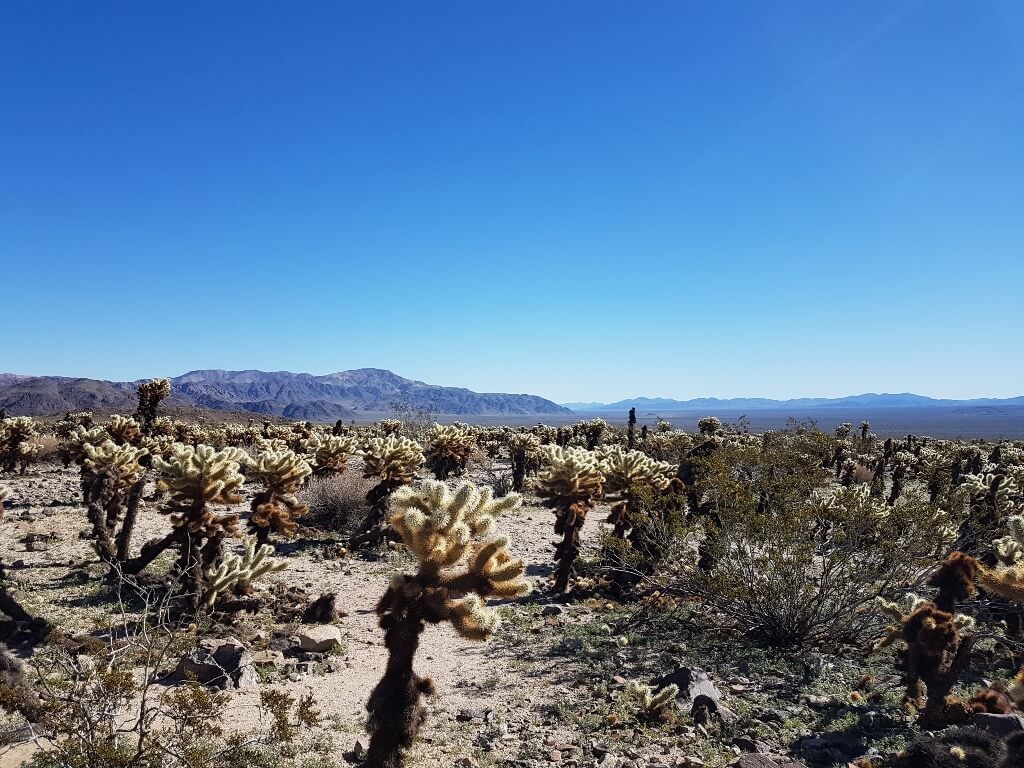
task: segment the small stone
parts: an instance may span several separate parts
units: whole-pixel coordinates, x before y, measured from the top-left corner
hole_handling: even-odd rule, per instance
[[[561,615],[564,611],[562,606],[555,604],[551,604],[544,607],[541,612],[541,616],[547,617],[550,616],[556,616]]]
[[[554,763],[560,763],[562,760],[562,753],[556,749],[551,749],[547,756],[548,761]]]

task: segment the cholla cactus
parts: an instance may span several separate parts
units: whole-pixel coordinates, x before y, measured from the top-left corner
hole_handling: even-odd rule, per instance
[[[608,426],[607,422],[600,418],[596,418],[589,420],[580,422],[574,426],[573,431],[582,441],[585,446],[588,450],[595,450],[601,442],[602,438],[607,430]]]
[[[1015,498],[1018,493],[1018,487],[1013,478],[1006,475],[990,472],[984,473],[964,475],[964,484],[968,488],[972,498],[987,501],[995,511],[997,515],[1013,514],[1017,508]]]
[[[314,467],[313,471],[315,475],[321,476],[341,474],[346,468],[349,461],[356,450],[357,440],[354,436],[346,435],[330,435],[313,437],[306,441],[303,447],[304,452],[312,456]]]
[[[426,453],[426,464],[438,480],[444,480],[451,476],[461,475],[465,470],[471,454],[476,447],[476,436],[469,430],[457,425],[446,425],[434,424],[428,435],[429,443]]]
[[[141,427],[137,421],[131,417],[127,417],[115,414],[111,416],[110,423],[106,425],[105,429],[116,444],[123,445],[128,444],[137,445],[141,442],[143,435]]]
[[[294,495],[313,471],[304,458],[287,449],[280,451],[270,451],[259,454],[248,466],[247,471],[250,476],[261,481],[266,487],[252,499],[251,510],[248,527],[256,534],[256,542],[261,545],[266,543],[272,530],[290,539],[298,526],[296,520],[308,511],[308,507],[297,500]]]
[[[555,558],[558,564],[553,590],[559,594],[566,590],[580,546],[579,532],[585,522],[586,514],[603,494],[604,475],[597,454],[580,448],[563,448],[559,446],[546,446],[541,449],[548,467],[537,475],[538,493],[556,513],[555,532],[563,537],[556,547]]]
[[[1010,534],[992,542],[1001,565],[994,568],[981,568],[977,580],[979,585],[988,592],[1015,603],[1024,603],[1024,562],[1021,558],[1022,554],[1021,547],[1024,542],[1021,536],[1024,531],[1024,518],[1017,516],[1009,518]]]
[[[237,534],[239,516],[235,513],[218,514],[211,509],[211,505],[236,505],[242,500],[238,492],[245,479],[239,471],[244,452],[236,448],[226,448],[219,451],[208,445],[191,446],[177,445],[168,459],[154,458],[153,467],[162,474],[160,486],[170,493],[170,502],[161,511],[170,515],[174,530],[162,540],[143,548],[142,555],[124,570],[137,573],[171,544],[181,545],[178,569],[184,591],[193,601],[193,607],[197,610],[206,571],[220,559],[224,538]]]
[[[84,445],[99,445],[110,439],[109,433],[102,427],[94,427],[76,426],[59,444],[58,453],[65,467],[69,467],[73,463],[82,464],[85,459]]]
[[[23,442],[18,445],[16,450],[19,475],[24,476],[29,465],[37,460],[43,446],[35,443]]]
[[[12,493],[11,489],[6,486],[0,486],[0,520],[3,519],[5,507],[5,502],[11,497]]]
[[[288,562],[275,560],[272,556],[274,547],[263,544],[259,545],[255,537],[245,537],[245,550],[243,555],[229,554],[225,555],[219,566],[209,569],[205,576],[206,585],[202,605],[208,608],[213,606],[219,594],[233,587],[237,592],[244,593],[249,590],[252,581],[267,573],[283,571],[288,566]]]
[[[13,472],[22,462],[25,454],[22,446],[38,433],[38,427],[31,417],[15,417],[0,420],[0,468],[8,472]]]
[[[405,424],[401,420],[389,418],[377,422],[377,426],[383,436],[398,436],[401,432]]]
[[[364,461],[364,478],[379,478],[379,482],[366,495],[371,508],[350,541],[351,549],[380,541],[386,533],[388,504],[392,493],[401,486],[410,484],[415,479],[415,474],[424,461],[424,455],[419,444],[408,438],[390,434],[385,437],[371,437],[364,441],[360,449],[360,455]]]
[[[519,432],[509,435],[508,440],[512,470],[512,486],[514,491],[519,492],[523,490],[526,475],[530,471],[536,471],[540,454],[541,440],[538,436],[528,432]]]
[[[671,684],[659,689],[635,680],[628,682],[624,690],[625,696],[634,701],[639,705],[643,718],[671,719],[672,706],[680,690],[677,684]]]
[[[155,458],[153,464],[155,469],[162,473],[161,486],[171,494],[172,503],[168,511],[174,525],[186,527],[196,533],[210,534],[233,528],[230,518],[238,516],[217,517],[208,508],[210,504],[233,505],[241,501],[238,491],[244,482],[244,476],[238,471],[245,454],[240,449],[226,448],[219,451],[209,446],[176,445],[169,459]]]
[[[494,501],[489,488],[480,488],[466,482],[453,493],[444,483],[429,481],[423,489],[401,488],[392,497],[396,512],[390,521],[420,565],[416,573],[397,575],[376,607],[389,656],[386,672],[368,700],[370,743],[366,764],[370,768],[401,768],[405,750],[411,746],[426,715],[419,698],[434,689],[431,679],[418,676],[413,669],[414,658],[425,624],[449,622],[459,635],[474,642],[488,639],[500,625],[497,613],[485,606],[487,597],[509,598],[527,594],[530,585],[522,578],[524,563],[509,556],[506,539],[500,538],[474,545],[474,538],[484,536],[492,526],[494,516],[521,503],[518,493]]]
[[[670,464],[653,460],[641,451],[625,450],[620,446],[609,446],[598,451],[601,471],[605,478],[605,490],[622,496],[612,505],[611,514],[606,521],[614,525],[614,535],[620,538],[624,537],[633,524],[632,520],[637,510],[636,491],[643,487],[659,490],[667,489],[677,468]]]
[[[99,445],[83,444],[82,486],[88,500],[88,514],[96,541],[97,552],[105,562],[122,561],[127,557],[144,484],[144,469],[139,461],[147,455],[147,449],[127,445],[121,446],[107,440]],[[117,524],[123,519],[121,530],[117,533]]]
[[[705,416],[704,418],[697,422],[697,430],[703,435],[708,436],[716,434],[722,427],[722,420],[715,416]]]
[[[151,434],[157,415],[157,410],[161,401],[167,398],[171,392],[170,380],[164,378],[155,378],[150,381],[139,384],[137,389],[138,399],[137,414],[142,422],[142,429],[147,434]]]
[[[940,590],[934,601],[922,600],[913,596],[907,597],[905,605],[879,600],[879,608],[895,622],[875,648],[882,648],[897,639],[904,641],[900,656],[900,666],[906,686],[905,703],[920,711],[919,724],[933,730],[966,718],[967,705],[954,697],[948,695],[969,662],[975,638],[964,631],[973,627],[973,619],[956,613],[956,604],[975,592],[974,583],[979,573],[978,561],[960,552],[953,552],[929,578],[929,584]]]

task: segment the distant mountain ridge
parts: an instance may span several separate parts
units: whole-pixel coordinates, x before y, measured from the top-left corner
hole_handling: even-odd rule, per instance
[[[635,407],[639,410],[676,410],[680,411],[700,409],[745,410],[760,410],[784,408],[836,408],[857,407],[874,408],[897,407],[968,406],[998,406],[1015,405],[1024,406],[1024,396],[1009,398],[982,398],[963,400],[932,398],[911,393],[866,393],[836,398],[799,398],[783,400],[764,398],[700,398],[685,400],[640,397],[609,403],[590,402],[564,403],[565,407],[577,412],[622,410]]]
[[[426,409],[448,416],[499,414],[569,414],[569,410],[549,400],[529,394],[479,393],[463,388],[439,386],[404,378],[384,369],[364,368],[319,376],[287,372],[196,370],[171,379],[172,393],[167,404],[196,406],[219,410],[243,411],[280,416],[297,420],[326,421],[384,415],[391,412],[395,403],[418,409]],[[54,415],[77,410],[131,410],[137,405],[136,382],[116,382],[79,378],[0,374],[0,407],[13,415]]]

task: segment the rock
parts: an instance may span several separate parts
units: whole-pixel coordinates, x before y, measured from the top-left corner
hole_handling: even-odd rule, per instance
[[[816,709],[825,709],[829,707],[831,703],[831,699],[829,697],[817,695],[809,695],[804,698],[809,706]]]
[[[463,708],[458,711],[456,715],[456,720],[463,722],[467,722],[475,720],[482,721],[487,720],[491,710],[486,708]]]
[[[659,689],[671,684],[679,686],[678,701],[687,702],[691,705],[691,713],[697,723],[702,724],[708,722],[712,716],[716,716],[725,722],[735,721],[737,715],[720,703],[722,694],[704,671],[696,668],[680,667],[656,681],[655,687]]]
[[[360,762],[366,757],[367,749],[361,740],[356,740],[356,741],[352,749],[342,755],[347,762],[354,763]]]
[[[970,725],[977,727],[999,737],[1004,737],[1024,731],[1024,716],[1013,714],[975,713],[970,720]]]
[[[560,615],[564,612],[564,608],[562,606],[555,604],[551,604],[544,607],[541,612],[541,616],[545,617],[552,616],[556,616]]]
[[[620,768],[623,762],[622,759],[610,753],[605,753],[601,760],[596,764],[601,768]]]
[[[561,655],[571,655],[583,651],[585,646],[583,640],[579,638],[565,638],[553,650],[554,653]]]
[[[322,625],[307,625],[299,628],[296,635],[299,648],[303,651],[321,653],[326,653],[341,646],[342,636],[341,630],[334,625],[324,624]]]
[[[183,656],[173,674],[174,678],[179,680],[194,679],[205,685],[210,685],[224,689],[247,687],[256,684],[257,678],[252,657],[241,643],[236,638],[203,640],[198,647]]]
[[[750,737],[741,736],[733,739],[731,744],[742,752],[749,753],[763,753],[767,751],[763,742],[760,742]]]
[[[760,754],[745,754],[738,757],[728,764],[731,768],[804,768],[801,764],[790,759],[784,758],[773,758]]]
[[[278,668],[285,666],[285,660],[282,652],[274,650],[264,650],[252,654],[252,663],[258,667],[273,667]]]
[[[548,752],[547,759],[548,761],[554,763],[560,763],[562,760],[562,754],[558,749],[553,749]]]

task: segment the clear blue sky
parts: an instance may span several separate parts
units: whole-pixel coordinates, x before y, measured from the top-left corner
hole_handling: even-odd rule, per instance
[[[532,392],[558,400],[613,400],[628,396],[832,396],[868,391],[913,391],[937,397],[1024,395],[1024,5],[1020,1],[684,2],[533,1],[457,2],[63,2],[6,0],[0,14],[0,371],[129,379],[209,367],[326,372],[376,366],[419,380],[489,391]]]

